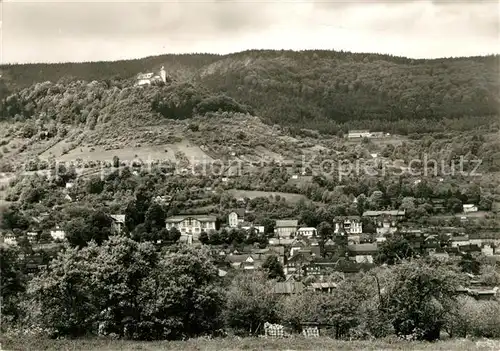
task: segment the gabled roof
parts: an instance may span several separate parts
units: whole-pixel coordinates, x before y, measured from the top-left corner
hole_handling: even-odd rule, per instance
[[[325,243],[324,245],[327,246],[334,246],[335,244],[333,240],[332,239],[328,239]]]
[[[297,227],[298,225],[298,220],[276,220],[276,224],[275,226],[276,228],[283,227]]]
[[[348,245],[348,250],[352,252],[357,254],[368,253],[376,253],[378,249],[377,244],[375,243],[363,243],[365,244],[360,244]]]
[[[217,221],[215,216],[206,215],[186,214],[187,215],[182,215],[174,216],[167,218],[166,221],[168,223],[177,223],[189,218],[195,219],[202,222],[213,222]]]
[[[370,133],[370,131],[368,130],[349,130],[348,133]]]
[[[298,229],[298,232],[305,231],[314,231],[317,229],[313,227],[302,227]]]
[[[156,74],[152,72],[147,72],[149,73],[141,73],[137,74],[137,79],[147,79],[151,78]]]
[[[310,252],[300,252],[296,254],[288,259],[287,263],[291,263],[303,261],[312,261],[313,258],[312,257]]]
[[[110,215],[111,218],[114,222],[119,223],[120,223],[124,224],[125,222],[125,215],[120,215],[114,214],[116,215]]]
[[[242,217],[242,219],[245,215],[245,210],[243,209],[236,209],[232,211],[231,210],[230,214],[232,213],[236,213],[238,217]]]
[[[292,247],[303,247],[307,246],[307,243],[305,241],[298,239],[294,239],[294,240],[291,244]]]
[[[242,254],[244,255],[238,255],[240,254],[234,255],[227,255],[225,259],[229,262],[232,263],[240,263],[246,261],[247,259],[250,255]]]

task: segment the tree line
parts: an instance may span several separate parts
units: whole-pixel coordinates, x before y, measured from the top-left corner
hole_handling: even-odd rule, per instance
[[[264,322],[284,324],[289,332],[300,332],[303,327],[312,323],[320,325],[322,333],[339,339],[376,338],[391,335],[420,340],[436,340],[444,330],[451,336],[500,337],[499,317],[500,306],[497,301],[477,301],[467,296],[459,296],[458,289],[467,279],[458,266],[428,259],[412,259],[347,277],[332,274],[331,279],[336,285],[331,294],[308,290],[287,296],[276,294],[275,287],[282,274],[271,259],[260,270],[220,277],[212,254],[206,247],[196,248],[179,245],[160,249],[149,242],[139,243],[128,238],[112,236],[99,246],[93,243],[81,249],[67,247],[39,274],[31,278],[23,275],[19,268],[19,254],[15,248],[1,248],[3,329],[10,328],[10,335],[16,331],[36,330],[47,337],[71,337],[89,335],[106,335],[129,339],[147,340],[178,339],[203,335],[218,336],[232,334],[244,336],[262,334]]]

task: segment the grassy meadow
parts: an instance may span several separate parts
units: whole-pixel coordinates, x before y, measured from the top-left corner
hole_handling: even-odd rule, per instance
[[[0,350],[4,351],[25,350],[41,351],[46,350],[83,350],[87,351],[100,350],[106,351],[123,350],[141,350],[145,351],[162,350],[174,350],[178,351],[189,350],[202,350],[206,351],[225,350],[361,350],[447,350],[463,351],[468,350],[500,350],[500,341],[484,339],[479,340],[465,339],[451,339],[433,343],[423,342],[412,342],[395,339],[387,339],[371,341],[341,341],[325,337],[317,338],[304,338],[298,337],[286,339],[244,338],[207,339],[201,338],[184,341],[161,341],[147,342],[116,340],[97,338],[51,340],[25,337],[17,338],[2,338]]]

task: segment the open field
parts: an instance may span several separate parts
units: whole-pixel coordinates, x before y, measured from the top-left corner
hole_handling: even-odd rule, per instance
[[[386,145],[391,144],[395,146],[397,146],[401,145],[404,141],[408,141],[408,138],[404,136],[398,135],[392,135],[392,136],[381,138],[369,138],[370,142],[374,144],[382,147]],[[358,138],[356,139],[346,139],[347,144],[353,145],[357,144],[362,143],[363,138]]]
[[[318,338],[305,338],[301,337],[286,339],[243,338],[207,339],[192,339],[185,341],[170,342],[166,341],[144,342],[103,339],[96,339],[56,340],[42,339],[26,337],[22,339],[18,338],[7,338],[3,337],[0,349],[9,351],[20,350],[34,350],[38,351],[49,350],[83,350],[87,351],[100,350],[112,351],[119,350],[142,350],[146,351],[161,350],[204,350],[209,351],[214,350],[354,350],[440,350],[447,351],[452,350],[456,351],[477,350],[500,350],[500,341],[484,339],[480,340],[458,339],[439,341],[434,343],[420,342],[409,342],[391,339],[371,341],[341,341],[324,337]]]
[[[247,197],[251,199],[258,197],[268,197],[271,195],[275,196],[278,195],[285,198],[287,202],[294,203],[298,202],[302,199],[307,200],[306,196],[299,194],[287,193],[277,192],[255,191],[233,189],[228,191],[233,197],[238,198],[243,198]]]
[[[197,146],[183,140],[182,142],[173,144],[156,145],[136,147],[128,147],[108,150],[101,146],[90,147],[86,146],[82,147],[77,147],[65,154],[57,157],[58,161],[74,161],[78,159],[85,161],[89,160],[98,161],[107,161],[111,162],[114,156],[118,157],[123,161],[131,161],[135,159],[140,159],[145,162],[155,160],[167,160],[175,162],[176,158],[175,153],[182,152],[190,162],[193,161],[198,162],[209,161],[212,159]],[[51,150],[49,149],[39,157],[44,158],[48,158],[50,154]]]
[[[283,160],[283,156],[272,151],[262,146],[257,146],[255,149],[256,154],[260,157],[266,160],[273,160],[278,162]]]

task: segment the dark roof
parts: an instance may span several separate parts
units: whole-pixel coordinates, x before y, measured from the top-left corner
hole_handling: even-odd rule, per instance
[[[469,244],[465,245],[461,245],[459,246],[459,250],[462,252],[480,252],[481,250],[481,249],[478,245],[474,244]]]
[[[225,259],[229,262],[232,263],[240,263],[245,261],[250,255],[246,254],[242,255],[236,255],[232,254],[234,255],[227,255]]]
[[[354,253],[360,254],[363,253],[376,253],[378,249],[377,244],[375,243],[366,243],[362,244],[358,244],[350,245],[348,246],[348,250]]]
[[[170,217],[166,219],[166,222],[171,223],[181,222],[182,221],[189,218],[192,218],[202,222],[213,222],[217,221],[215,216],[205,215],[187,214],[185,215],[181,215]]]
[[[298,220],[276,220],[276,224],[275,226],[276,228],[283,227],[297,227],[298,225]]]
[[[359,216],[336,216],[335,219],[336,222],[348,220],[352,221],[355,220],[360,221],[361,219],[361,217]]]
[[[363,214],[363,216],[378,216],[382,215],[399,216],[403,216],[405,215],[405,211],[403,210],[393,210],[377,211],[373,211],[369,210],[371,211],[365,211]]]
[[[466,235],[462,236],[455,236],[450,239],[452,241],[468,241],[469,239],[470,238]]]
[[[245,209],[236,209],[234,210],[233,210],[229,213],[236,213],[239,218],[243,218],[244,217],[246,212]]]
[[[120,223],[124,224],[125,222],[125,215],[117,214],[113,214],[115,215],[110,215],[110,216],[114,222],[119,223]]]
[[[290,257],[287,261],[287,263],[292,263],[298,261],[311,261],[312,259],[311,254],[308,252],[300,252]]]
[[[348,133],[370,133],[370,131],[368,130],[349,130]]]
[[[313,254],[318,257],[321,256],[321,250],[319,246],[312,246],[308,248],[311,252]]]

